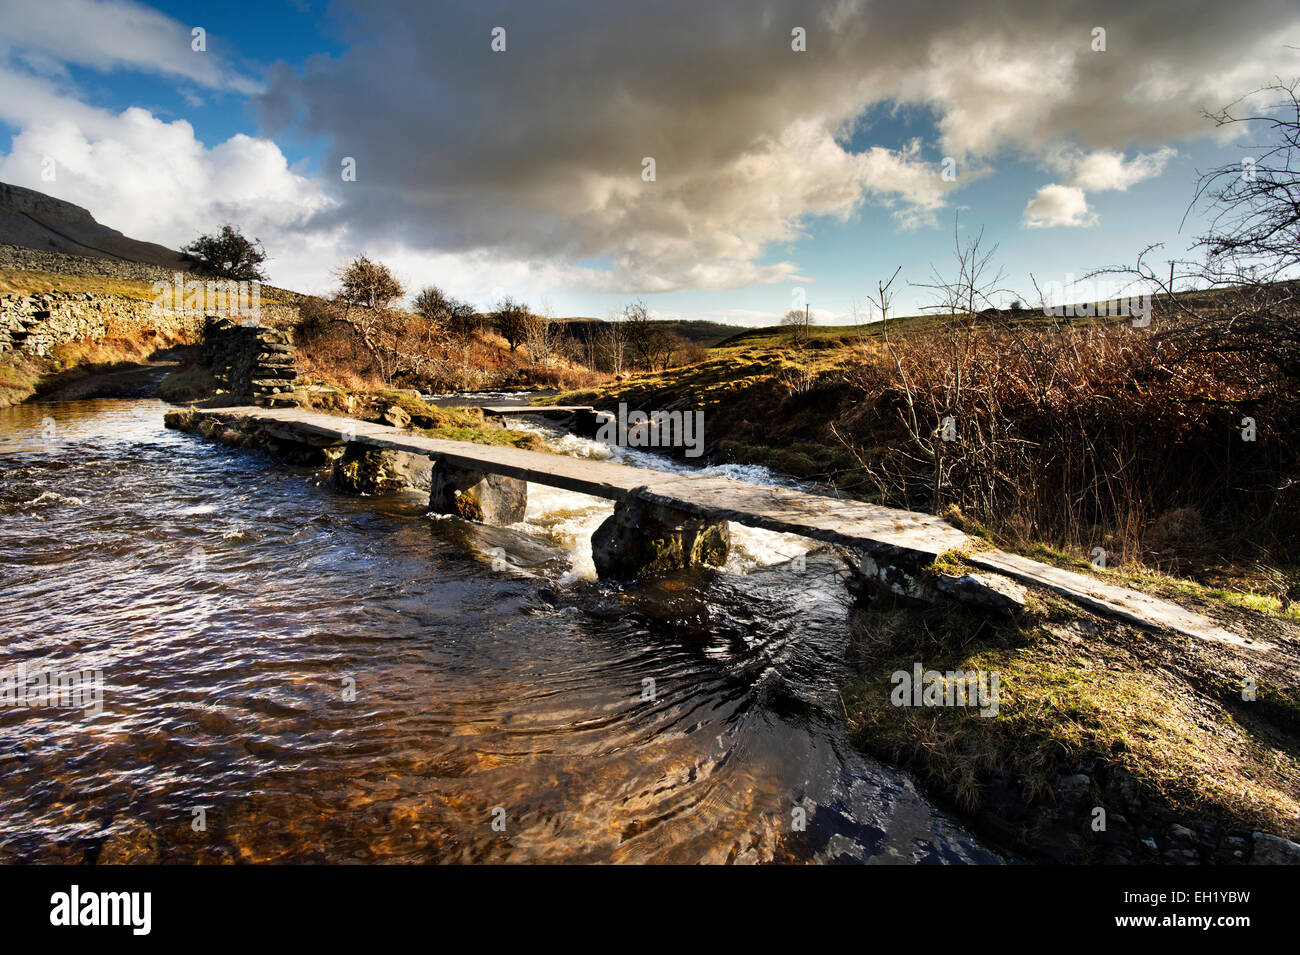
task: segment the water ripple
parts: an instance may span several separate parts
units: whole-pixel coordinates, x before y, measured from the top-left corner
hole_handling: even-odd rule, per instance
[[[360,500],[335,494],[313,473],[162,429],[162,403],[132,400],[20,406],[0,412],[0,563],[6,579],[0,669],[102,670],[103,711],[0,706],[0,861],[565,862],[990,861],[995,858],[928,803],[908,779],[863,757],[849,745],[837,716],[845,617],[827,565],[810,555],[807,575],[793,577],[757,537],[739,573],[702,572],[631,587],[600,584],[583,571],[582,546],[608,505],[536,494],[526,524],[506,529],[427,519],[419,495]],[[502,548],[512,570],[491,570],[493,549]],[[807,831],[791,828],[796,805],[808,811]]]

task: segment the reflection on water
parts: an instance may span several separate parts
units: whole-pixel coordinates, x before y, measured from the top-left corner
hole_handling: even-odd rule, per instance
[[[828,563],[812,554],[805,575],[752,557],[746,574],[706,572],[621,588],[587,579],[573,547],[586,503],[536,496],[526,527],[488,528],[426,516],[420,495],[364,500],[338,495],[311,473],[162,429],[162,403],[130,399],[0,409],[0,559],[5,582],[0,669],[103,669],[104,711],[0,707],[0,861],[655,861],[993,861],[995,857],[928,804],[908,779],[854,752],[841,728],[837,690],[846,628]],[[806,832],[791,828],[796,806],[807,812]]]

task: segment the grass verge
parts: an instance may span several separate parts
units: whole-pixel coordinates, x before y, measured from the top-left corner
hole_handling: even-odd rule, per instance
[[[1121,771],[1133,779],[1145,800],[1170,811],[1236,829],[1261,830],[1293,839],[1300,837],[1300,693],[1293,676],[1300,655],[1294,629],[1272,657],[1134,629],[1087,617],[1053,597],[1044,597],[1039,609],[1014,622],[996,623],[961,611],[900,608],[854,610],[852,643],[861,674],[845,691],[845,707],[853,737],[870,753],[913,767],[931,788],[976,818],[996,810],[990,794],[1009,779],[1027,805],[1054,803],[1063,782],[1084,766],[1103,774]],[[982,717],[975,708],[893,705],[894,673],[911,671],[918,661],[927,671],[999,674],[1000,697],[996,715]],[[1087,853],[1087,820],[1079,819],[1077,844],[1082,859]],[[1244,687],[1255,687],[1254,700],[1243,699]]]

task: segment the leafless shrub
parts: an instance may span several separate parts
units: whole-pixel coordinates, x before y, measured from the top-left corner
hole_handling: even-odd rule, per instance
[[[671,364],[673,354],[679,344],[676,336],[652,319],[649,309],[643,301],[638,300],[625,307],[623,314],[623,325],[628,343],[640,362],[647,370],[654,371],[666,368]]]
[[[525,342],[527,335],[527,322],[530,312],[528,306],[509,297],[505,297],[496,304],[492,317],[494,326],[507,342],[511,351],[515,351],[519,345]]]
[[[530,361],[534,367],[551,365],[563,331],[563,326],[547,315],[526,312],[522,318],[523,333]]]
[[[865,340],[859,361],[846,377],[864,398],[849,433],[871,436],[871,454],[846,437],[880,496],[900,505],[942,512],[952,506],[1011,539],[1104,547],[1113,560],[1164,548],[1190,525],[1167,516],[1181,508],[1199,515],[1219,533],[1276,543],[1294,532],[1297,502],[1286,491],[1297,457],[1279,433],[1253,444],[1243,442],[1239,426],[1263,395],[1279,395],[1279,371],[1264,354],[1244,348],[1194,353],[1153,329],[1136,328],[1127,320],[1068,325],[1010,320],[989,307],[1002,278],[979,234],[956,244],[956,270],[929,282],[941,320],[927,328],[895,334],[887,317],[880,337]],[[888,317],[892,279],[878,284],[878,308]]]

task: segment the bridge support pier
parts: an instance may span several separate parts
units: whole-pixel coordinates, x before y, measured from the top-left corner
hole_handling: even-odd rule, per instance
[[[331,448],[326,451],[332,460],[333,478],[337,488],[351,493],[377,495],[389,493],[412,485],[418,478],[418,462],[424,461],[422,457],[405,452],[379,448],[355,442],[350,442],[345,445]]]
[[[573,424],[574,432],[580,437],[594,440],[598,432],[600,417],[594,410],[581,409],[573,413]]]
[[[430,510],[436,513],[456,515],[466,519],[499,526],[513,524],[523,519],[527,503],[527,481],[452,465],[432,455],[433,465],[430,488]]]
[[[616,504],[614,514],[603,522],[592,536],[593,561],[600,577],[626,580],[702,564],[719,565],[725,562],[730,548],[729,524],[725,521],[711,520],[659,502],[644,494],[644,488],[636,488],[625,501]]]

